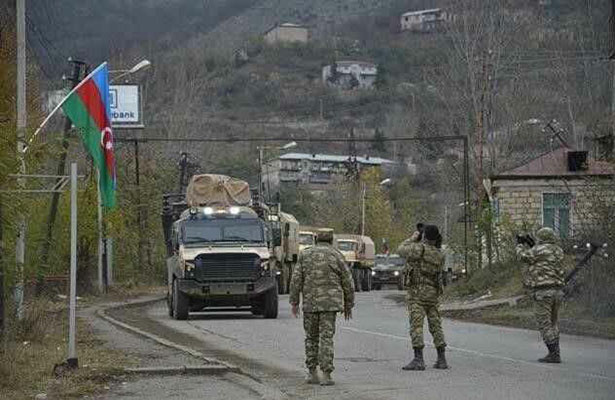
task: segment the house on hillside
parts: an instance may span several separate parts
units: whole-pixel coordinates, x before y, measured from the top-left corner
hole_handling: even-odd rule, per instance
[[[381,168],[385,174],[396,165],[393,161],[384,158],[365,156],[352,158],[346,155],[315,154],[299,153],[287,153],[265,164],[262,173],[264,186],[269,190],[276,190],[282,185],[300,185],[315,191],[325,190],[334,183],[346,179],[350,162],[360,171],[371,168]]]
[[[263,34],[264,40],[267,44],[288,43],[308,43],[309,31],[306,26],[290,23],[284,23],[282,24],[277,24],[272,27]]]
[[[615,200],[615,165],[604,161],[589,160],[587,151],[574,151],[565,147],[561,147],[532,160],[525,164],[513,169],[491,177],[486,185],[494,208],[497,220],[501,220],[505,215],[514,223],[518,225],[527,224],[531,226],[547,226],[556,230],[562,238],[571,237],[582,233],[591,225],[600,221],[605,205],[613,204]]]
[[[430,9],[417,11],[407,12],[401,15],[400,20],[400,31],[422,32],[425,33],[437,31],[446,22],[450,20],[450,17],[447,12],[439,8],[434,9]]]
[[[322,70],[322,80],[325,85],[341,88],[347,90],[373,88],[377,78],[378,73],[378,69],[376,65],[370,62],[356,61],[338,61],[331,65],[324,66]]]

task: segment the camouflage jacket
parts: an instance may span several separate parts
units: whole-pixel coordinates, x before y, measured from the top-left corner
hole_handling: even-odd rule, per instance
[[[344,307],[348,309],[354,307],[354,287],[351,273],[347,266],[341,253],[330,245],[320,243],[315,246],[305,249],[300,253],[298,262],[293,272],[290,289],[290,304],[299,304],[301,292],[303,303],[302,308],[304,312],[342,311]]]
[[[409,301],[432,305],[437,304],[442,290],[441,276],[444,264],[444,255],[435,246],[425,243],[416,242],[412,239],[407,239],[398,247],[397,252],[399,255],[406,259],[406,266],[405,275]]]
[[[522,244],[517,245],[516,251],[519,259],[525,263],[523,274],[523,283],[526,288],[533,289],[562,288],[565,283],[566,270],[564,264],[564,254],[562,249],[557,243],[557,238],[551,229],[543,228],[537,232],[537,243],[534,247],[530,248]]]

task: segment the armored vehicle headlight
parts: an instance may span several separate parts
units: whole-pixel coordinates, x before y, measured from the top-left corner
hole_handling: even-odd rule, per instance
[[[376,275],[376,271],[371,271],[371,274],[372,276]]]
[[[394,271],[394,275],[397,276],[399,276],[399,271]]]
[[[185,266],[185,270],[188,271],[192,271],[195,267],[195,265],[193,261],[186,261],[184,262]]]
[[[203,213],[206,215],[210,215],[213,214],[214,211],[212,207],[204,207],[203,209]]]
[[[276,275],[281,275],[281,271],[276,271]]]
[[[240,212],[240,208],[235,206],[232,207],[231,206],[229,210],[230,214],[234,215],[238,215]]]

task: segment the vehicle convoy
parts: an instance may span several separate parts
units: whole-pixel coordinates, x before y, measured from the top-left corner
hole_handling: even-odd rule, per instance
[[[334,234],[334,245],[343,255],[351,270],[353,277],[356,291],[371,291],[372,269],[374,265],[375,255],[375,248],[373,240],[367,236],[356,235],[352,234]]]
[[[281,244],[278,246],[274,246],[273,253],[273,258],[275,262],[275,268],[277,272],[278,282],[278,292],[281,294],[287,294],[290,287],[291,276],[298,259],[299,249],[299,224],[293,215],[279,211],[276,213],[269,213],[269,220],[273,228],[278,229],[281,233]]]
[[[211,310],[221,307],[240,309],[242,307],[256,315],[262,315],[266,318],[276,318],[278,314],[278,294],[275,257],[271,257],[274,247],[282,245],[279,228],[271,225],[272,217],[268,207],[252,201],[248,182],[222,175],[206,174],[193,176],[187,187],[185,196],[180,194],[168,194],[163,196],[162,222],[167,248],[167,280],[168,286],[167,301],[170,316],[181,321],[187,319],[190,311]]]
[[[384,284],[395,284],[399,290],[404,290],[404,278],[405,260],[397,254],[377,254],[375,260],[374,266],[371,273],[372,277],[372,287],[376,290],[380,290]]]

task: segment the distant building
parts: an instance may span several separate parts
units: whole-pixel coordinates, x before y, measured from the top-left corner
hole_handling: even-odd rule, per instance
[[[514,225],[545,226],[553,228],[563,238],[577,235],[598,222],[601,217],[596,212],[611,204],[615,194],[615,166],[607,162],[589,159],[586,151],[574,151],[565,147],[561,147],[532,160],[524,165],[491,177],[488,184],[490,197],[495,211],[496,221],[506,216]]]
[[[263,166],[263,182],[265,187],[273,189],[285,184],[302,185],[314,190],[325,190],[328,185],[346,178],[349,170],[348,165],[351,157],[343,155],[312,154],[302,153],[287,153],[273,160]],[[382,167],[385,173],[396,164],[393,161],[377,157],[364,156],[355,158],[356,165],[360,172],[364,168]]]
[[[376,81],[378,70],[377,66],[374,63],[359,61],[338,61],[332,65],[323,66],[322,74],[323,84],[338,87],[349,90],[356,89],[373,88]]]
[[[289,23],[282,23],[274,26],[264,33],[264,41],[269,44],[284,43],[307,43],[308,41],[309,31],[307,27],[301,25]]]
[[[449,16],[446,12],[439,8],[431,9],[408,12],[401,15],[400,25],[401,31],[424,32],[432,32],[440,29],[441,25],[449,20]]]

